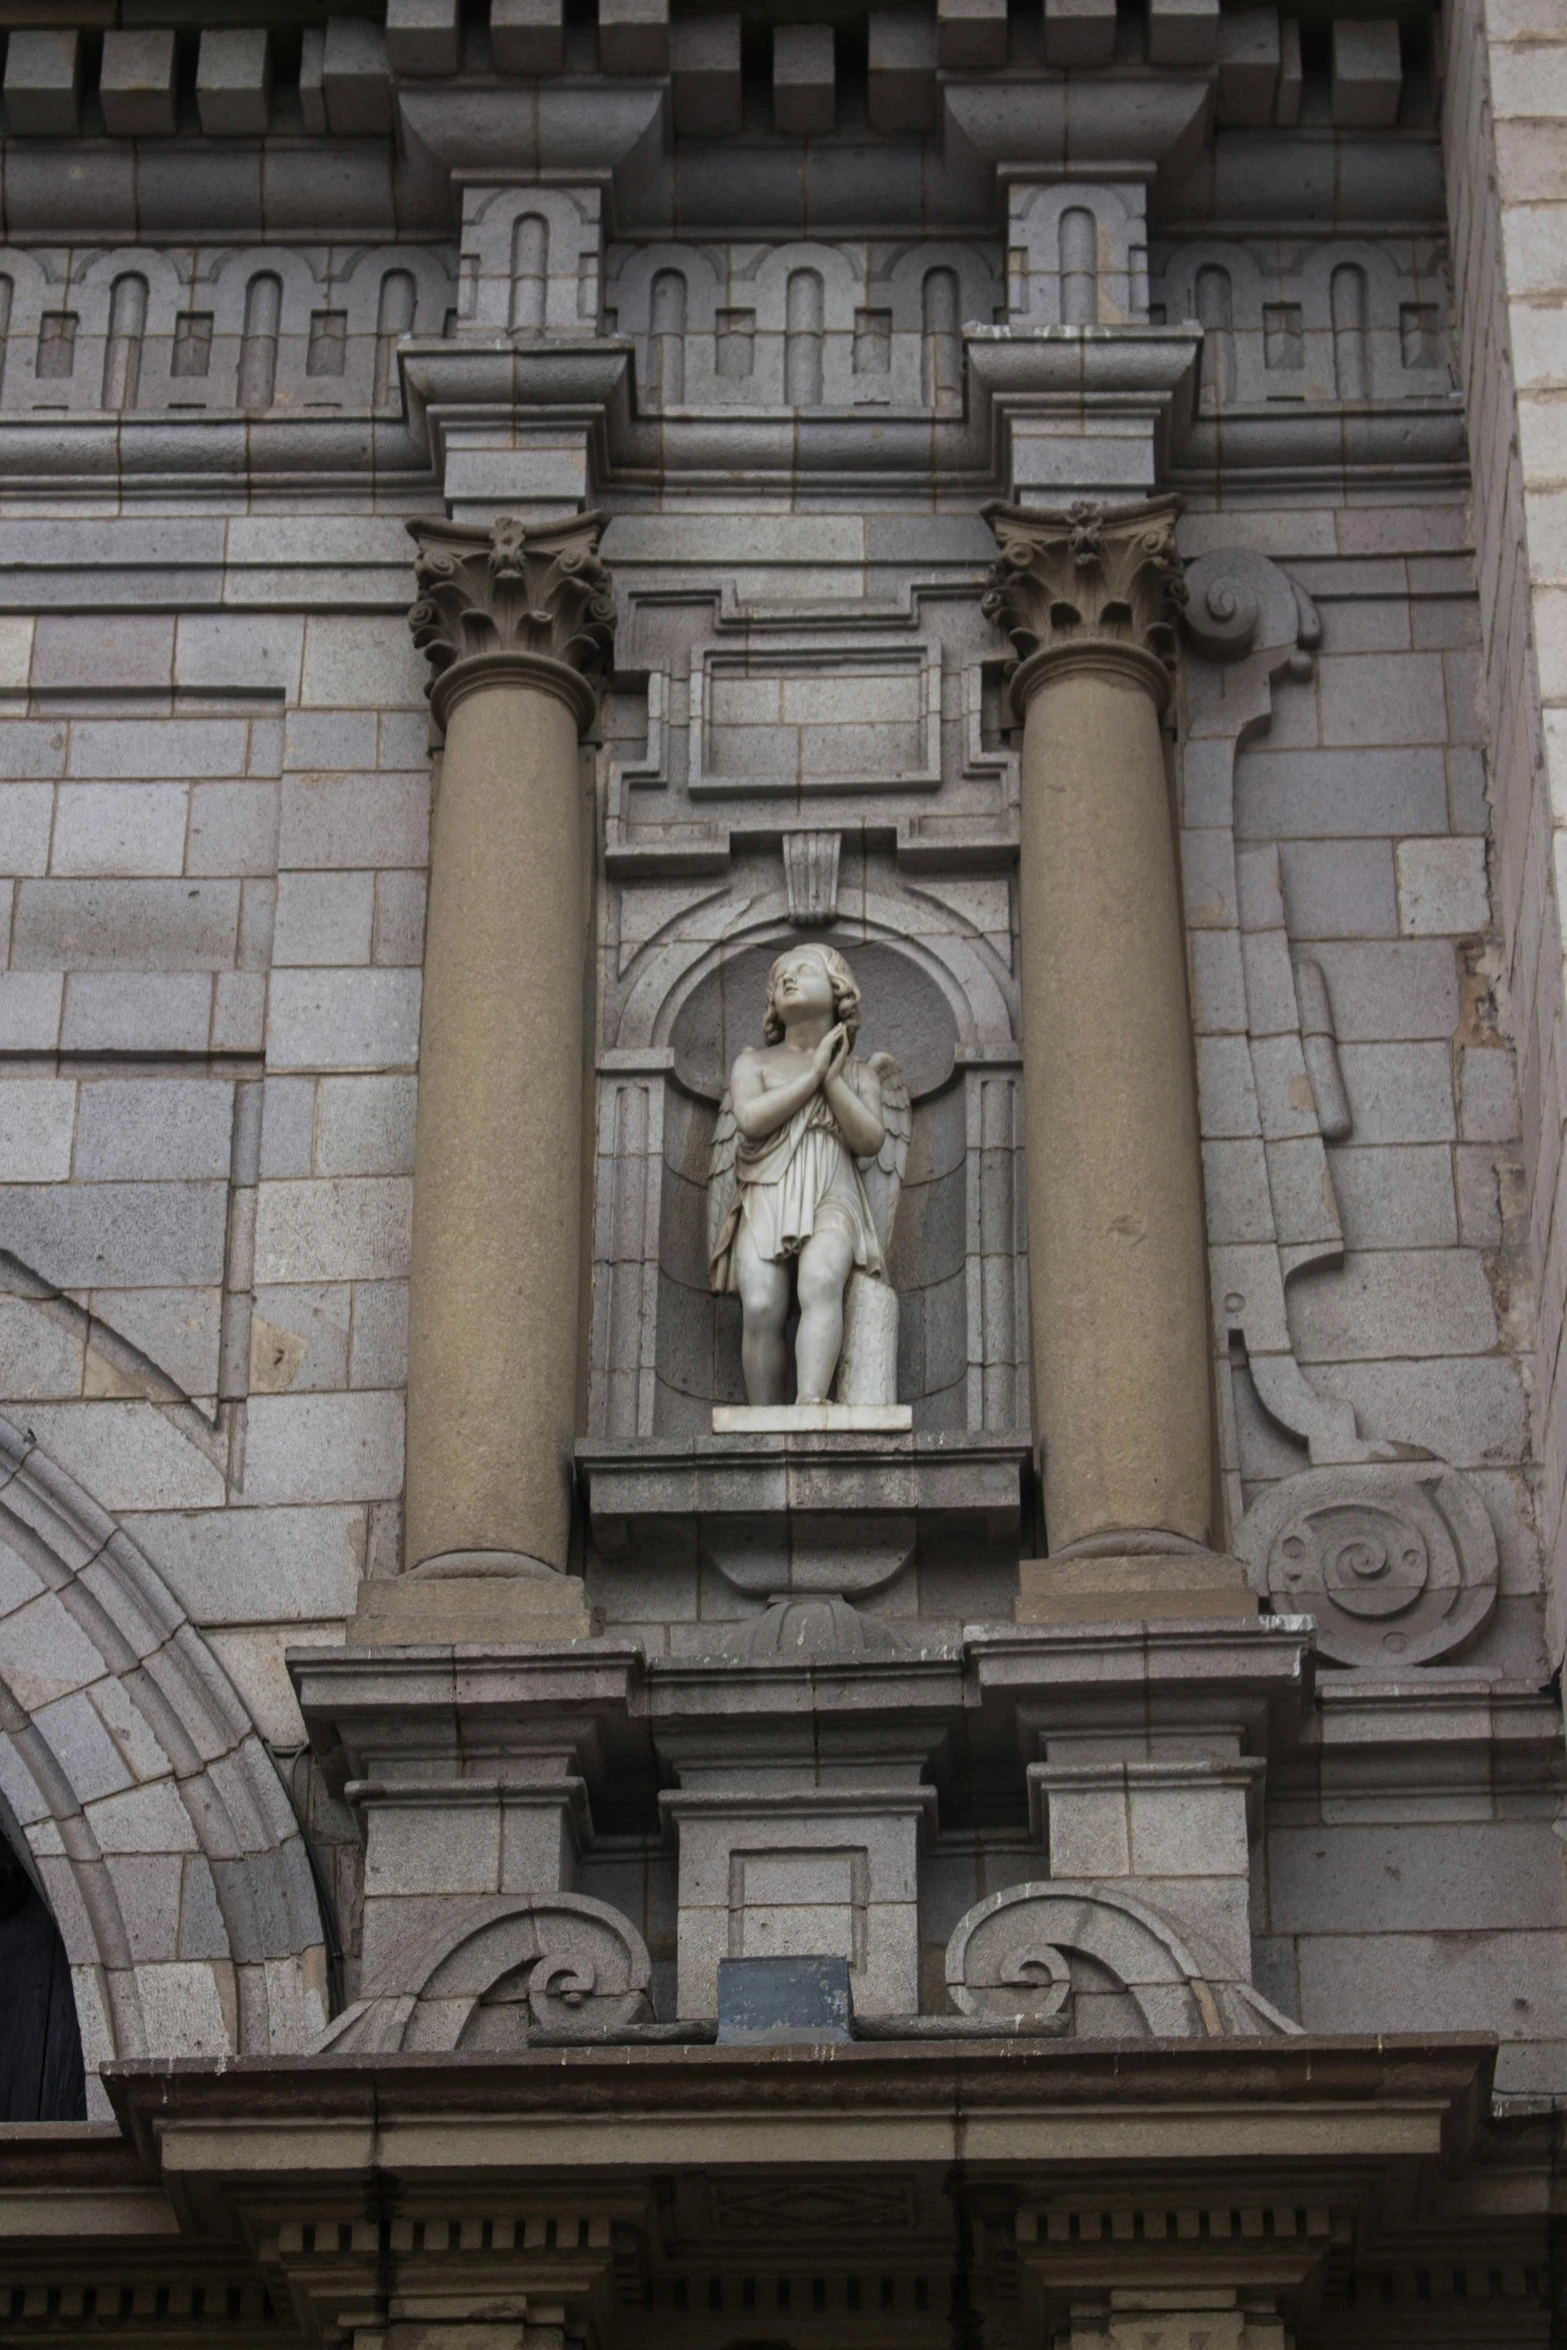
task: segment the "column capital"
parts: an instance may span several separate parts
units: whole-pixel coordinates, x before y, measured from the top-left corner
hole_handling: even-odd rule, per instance
[[[590,722],[611,659],[616,616],[612,580],[597,552],[607,516],[590,513],[555,522],[528,524],[510,515],[483,525],[420,517],[407,525],[419,548],[414,572],[419,594],[408,615],[415,642],[432,663],[431,704],[442,725],[462,694],[493,683],[522,682],[554,693],[571,708],[580,729]]]
[[[1085,668],[1143,685],[1161,710],[1168,704],[1178,643],[1176,622],[1187,592],[1173,529],[1182,501],[1172,496],[1112,509],[1087,499],[1055,512],[994,504],[985,511],[999,544],[982,607],[1010,636],[1020,658],[1010,691],[1018,715],[1047,677]]]

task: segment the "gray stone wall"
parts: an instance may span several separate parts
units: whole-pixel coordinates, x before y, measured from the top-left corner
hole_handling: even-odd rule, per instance
[[[1553,1653],[1561,1649],[1559,1567],[1564,1478],[1560,1361],[1564,1273],[1557,1209],[1562,1155],[1560,895],[1554,843],[1559,817],[1560,703],[1563,696],[1559,412],[1561,70],[1561,28],[1550,9],[1463,7],[1447,17],[1448,98],[1443,130],[1452,219],[1458,357],[1466,393],[1473,472],[1472,504],[1489,710],[1494,902],[1501,941],[1504,1019],[1519,1054],[1523,1187],[1519,1204],[1538,1304],[1534,1408],[1542,1530],[1552,1567]]]
[[[0,1668],[15,1698],[0,1786],[43,1862],[91,1827],[138,1967],[209,1969],[143,1986],[146,2046],[261,2046],[318,2029],[328,1939],[287,1809],[236,1850],[277,1856],[296,1908],[264,1934],[202,1907],[215,1856],[168,1799],[185,1757],[140,1751],[118,1691],[172,1641],[226,1725],[209,1759],[295,1757],[305,1736],[284,1649],[342,1643],[361,1580],[398,1572],[421,946],[436,749],[409,632],[410,514],[603,504],[620,614],[617,673],[586,761],[602,837],[591,933],[593,1223],[582,1425],[594,1447],[693,1446],[739,1389],[736,1313],[706,1285],[706,1154],[728,1063],[758,1033],[766,962],[786,938],[830,937],[862,977],[865,1048],[896,1051],[914,1094],[914,1140],[891,1269],[902,1300],[899,1390],[929,1448],[1026,1443],[1030,1420],[1020,1084],[1017,734],[1003,699],[1007,644],[983,615],[987,497],[1179,485],[1194,597],[1171,785],[1181,844],[1212,1264],[1224,1534],[1283,1613],[1292,1511],[1395,1525],[1427,1563],[1416,1651],[1325,1587],[1319,1705],[1283,1747],[1250,1823],[1251,1962],[1259,1990],[1308,2030],[1499,2029],[1509,2090],[1562,2085],[1560,1721],[1542,1689],[1561,1644],[1544,1607],[1561,1514],[1558,962],[1549,759],[1556,755],[1553,202],[1555,27],[1457,7],[1449,18],[1446,239],[1431,96],[1376,55],[1305,92],[1270,11],[1218,69],[1218,140],[1203,144],[1208,72],[1158,82],[1172,164],[1157,192],[1098,176],[995,194],[972,94],[954,84],[946,145],[879,146],[858,127],[821,220],[792,219],[774,180],[692,169],[677,235],[668,155],[625,182],[608,244],[597,185],[448,193],[441,70],[411,92],[396,190],[385,131],[401,66],[371,26],[327,35],[279,106],[291,156],[208,143],[234,222],[221,248],[88,109],[79,219],[11,147],[0,443],[0,1402],[23,1460],[81,1490],[43,1582],[32,1520],[0,1596]],[[1052,1829],[1028,1820],[1015,1740],[966,1749],[952,1729],[918,1886],[921,1996],[940,2011],[947,1936],[974,1904],[1044,1873]],[[693,1537],[613,1554],[586,1528],[581,1566],[604,1632],[677,1669],[763,1617],[765,1596],[723,1583]],[[1019,1537],[942,1530],[865,1613],[934,1653],[1012,1618]],[[646,1782],[576,1863],[575,1888],[622,1911],[648,1943],[659,2013],[677,1996],[678,1863]],[[997,371],[1069,343],[1086,275],[1105,336],[1144,371],[1112,412]],[[83,1650],[63,1598],[119,1537],[151,1628]],[[354,1956],[353,1827],[323,1782],[289,1769],[296,1792]],[[638,66],[602,101],[605,154],[652,139],[658,96]],[[45,1716],[71,1764],[51,1809],[29,1728]],[[1067,269],[1062,215],[1096,205],[1094,270]],[[936,106],[934,65],[895,94],[873,68],[871,108]],[[1217,589],[1235,576],[1258,609],[1244,642]]]

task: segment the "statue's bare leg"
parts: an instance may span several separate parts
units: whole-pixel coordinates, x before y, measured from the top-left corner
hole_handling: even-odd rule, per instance
[[[819,1218],[817,1228],[800,1253],[798,1275],[800,1317],[796,1342],[797,1400],[801,1402],[825,1402],[837,1365],[843,1338],[844,1291],[855,1261],[853,1239],[845,1224],[829,1213]]]
[[[785,1400],[787,1361],[785,1330],[790,1301],[789,1266],[760,1256],[747,1223],[742,1218],[735,1242],[735,1260],[742,1311],[742,1359],[746,1396],[751,1405],[780,1404]]]

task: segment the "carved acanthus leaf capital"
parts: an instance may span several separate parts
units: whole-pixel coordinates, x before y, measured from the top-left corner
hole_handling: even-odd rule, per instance
[[[420,518],[407,526],[420,547],[414,571],[419,594],[408,616],[415,643],[432,663],[431,700],[442,722],[459,693],[506,676],[526,676],[562,696],[586,725],[611,664],[616,615],[612,579],[597,551],[607,517],[594,512],[540,525],[505,516],[487,525]]]
[[[1174,531],[1181,501],[1172,496],[1116,509],[1085,499],[1057,512],[996,505],[986,510],[999,546],[982,607],[1011,638],[1020,659],[1012,694],[1020,712],[1044,675],[1087,662],[1100,667],[1107,660],[1137,676],[1163,705],[1178,652],[1178,621],[1187,594]]]

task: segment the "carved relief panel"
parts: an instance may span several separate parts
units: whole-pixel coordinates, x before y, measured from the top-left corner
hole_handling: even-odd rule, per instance
[[[1150,290],[1156,314],[1172,320],[1195,318],[1205,327],[1202,404],[1209,408],[1285,403],[1452,401],[1456,390],[1446,333],[1450,294],[1442,249],[1433,239],[1199,241],[1153,249]]]
[[[953,414],[962,408],[962,326],[994,320],[1004,299],[993,252],[978,243],[930,240],[912,243],[663,244],[609,248],[605,325],[634,340],[639,404],[645,413],[685,408],[802,406],[915,408]]]

